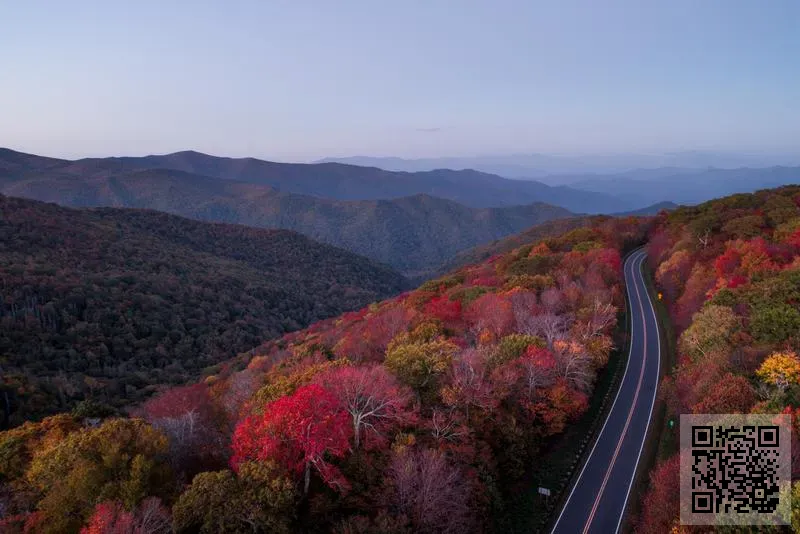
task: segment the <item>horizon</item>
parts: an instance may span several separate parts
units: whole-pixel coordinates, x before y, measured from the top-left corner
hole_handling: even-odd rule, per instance
[[[794,31],[800,5],[788,0],[756,5],[748,2],[683,2],[646,6],[630,0],[620,0],[598,9],[585,0],[553,5],[512,0],[496,3],[474,2],[454,12],[443,2],[410,2],[399,5],[379,5],[361,0],[336,4],[279,5],[245,1],[234,6],[209,0],[193,3],[191,11],[149,0],[126,7],[96,0],[83,0],[66,5],[31,2],[7,6],[0,24],[4,37],[0,51],[13,75],[0,88],[0,99],[14,103],[0,125],[1,143],[28,152],[70,158],[172,153],[191,147],[198,152],[281,161],[305,162],[340,157],[459,158],[501,154],[638,154],[695,151],[800,154],[800,110],[794,103],[800,88],[800,36]]]
[[[658,152],[611,152],[551,153],[539,152],[496,154],[443,155],[415,158],[411,157],[407,158],[391,155],[372,155],[356,154],[340,156],[332,156],[301,161],[295,160],[288,160],[250,155],[238,156],[209,152],[191,148],[181,149],[167,152],[151,153],[136,152],[128,153],[88,155],[60,155],[52,153],[39,153],[20,147],[4,146],[0,145],[0,150],[4,149],[25,154],[49,158],[76,161],[89,159],[128,158],[141,158],[155,156],[166,156],[183,153],[192,153],[221,159],[253,159],[272,163],[301,164],[311,165],[315,164],[334,163],[357,166],[366,166],[362,163],[352,163],[347,160],[396,160],[409,163],[416,162],[446,160],[475,160],[514,157],[542,157],[576,159],[588,157],[665,156],[694,154],[727,156],[787,158],[798,158],[797,163],[770,163],[762,165],[673,167],[677,169],[702,170],[716,170],[753,169],[776,167],[800,167],[800,152],[741,151],[725,151],[694,149]],[[613,170],[582,171],[586,175],[596,174],[599,176],[613,174],[621,174],[629,171]],[[666,169],[674,166],[666,165],[655,167],[631,167],[630,171]],[[552,172],[553,177],[571,172]],[[498,174],[487,171],[480,171],[492,174]]]

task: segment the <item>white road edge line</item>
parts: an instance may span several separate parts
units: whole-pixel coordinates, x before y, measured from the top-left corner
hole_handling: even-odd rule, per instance
[[[625,370],[617,391],[615,398],[599,433],[575,483],[551,531],[551,534],[555,532],[562,517],[570,502],[575,490],[579,485],[586,467],[590,462],[596,447],[602,437],[604,431],[618,399],[628,371],[633,349],[633,321],[631,318],[631,336],[629,344],[629,352]],[[631,293],[628,289],[626,283],[626,297],[628,301],[632,316],[632,312],[633,308],[632,304]],[[633,258],[634,255],[638,254],[643,250],[639,249],[631,253],[630,257]],[[623,281],[627,282],[625,275],[626,265],[623,271]],[[631,266],[635,263],[637,259],[631,259]],[[631,271],[633,275],[633,269]]]
[[[650,425],[655,402],[658,393],[660,372],[661,346],[661,342],[660,331],[651,296],[646,284],[645,284],[643,275],[640,269],[641,279],[646,291],[658,338],[657,362],[657,366],[656,370],[657,376],[656,384],[654,389],[647,426],[645,430],[645,434],[640,447],[635,466],[628,488],[623,506],[618,521],[614,534],[618,534],[628,502],[633,483],[636,478],[638,467],[646,440],[650,430]]]

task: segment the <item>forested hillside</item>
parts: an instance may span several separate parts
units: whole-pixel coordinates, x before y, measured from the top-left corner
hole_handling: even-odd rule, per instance
[[[11,168],[4,173],[0,167],[0,191],[10,195],[36,199],[73,207],[92,207],[105,206],[154,209],[201,220],[242,224],[256,227],[289,229],[389,265],[409,276],[425,276],[459,251],[512,234],[544,221],[571,216],[566,209],[538,202],[525,205],[488,208],[468,207],[453,201],[421,194],[401,198],[349,201],[290,193],[259,182],[251,183],[189,173],[182,170],[161,169],[129,170],[131,166],[116,159],[64,162],[53,169],[51,163],[32,172],[18,169],[29,159],[16,163],[20,156],[5,163]]]
[[[690,208],[680,208],[668,215],[662,215],[650,239],[649,258],[678,334],[677,365],[661,384],[661,394],[667,405],[667,416],[676,420],[680,414],[739,413],[784,413],[793,415],[792,456],[792,480],[800,480],[800,442],[798,438],[800,407],[800,187],[791,186],[724,198]],[[645,500],[637,531],[642,533],[687,532],[678,526],[679,458],[676,452],[678,425],[673,429],[666,428],[659,455],[660,463],[651,474],[650,488]],[[793,482],[793,529],[800,532],[800,482]]]
[[[492,520],[503,514],[506,498],[544,449],[586,410],[598,371],[604,368],[613,349],[611,336],[624,303],[620,252],[643,240],[645,227],[638,219],[613,219],[531,243],[454,272],[394,298],[284,336],[260,346],[245,363],[239,359],[198,384],[171,389],[141,405],[132,419],[107,418],[96,426],[86,426],[78,415],[59,415],[0,434],[0,503],[7,513],[2,525],[9,533],[32,529],[38,532],[100,532],[118,525],[171,524],[177,532],[221,532],[454,533],[492,531]]]
[[[0,397],[0,422],[5,424],[10,410],[12,423],[70,408],[77,402],[89,398],[116,406],[140,401],[162,384],[174,384],[197,378],[201,371],[271,338],[401,291],[406,281],[399,274],[359,256],[284,230],[260,230],[232,225],[201,223],[157,212],[119,209],[73,210],[39,202],[0,196]]]
[[[540,240],[549,237],[554,237],[571,230],[582,227],[601,225],[611,217],[646,217],[655,215],[662,211],[670,211],[678,207],[672,202],[662,202],[637,210],[607,215],[581,216],[558,218],[540,223],[521,232],[459,252],[441,267],[441,272],[446,272],[468,264],[480,262],[494,255],[505,253],[526,243]]]
[[[536,242],[549,237],[554,237],[572,230],[594,224],[601,224],[610,218],[606,216],[585,216],[581,217],[571,217],[547,221],[531,227],[519,233],[462,251],[454,256],[441,267],[443,273],[471,264],[484,261],[495,255],[504,254],[527,243]]]

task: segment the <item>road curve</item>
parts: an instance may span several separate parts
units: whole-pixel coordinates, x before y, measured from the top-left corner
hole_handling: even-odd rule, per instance
[[[553,534],[608,534],[620,531],[625,510],[650,424],[658,386],[660,363],[660,334],[654,308],[643,277],[642,264],[647,256],[642,248],[630,254],[624,264],[624,274],[630,313],[631,334],[629,355],[624,374],[613,404],[599,435],[552,530]]]

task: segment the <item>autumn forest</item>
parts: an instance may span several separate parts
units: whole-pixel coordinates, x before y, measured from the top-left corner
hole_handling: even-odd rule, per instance
[[[0,531],[85,534],[333,532],[337,534],[511,532],[521,528],[511,513],[536,483],[532,468],[556,470],[540,461],[570,449],[571,429],[600,418],[598,398],[612,393],[614,372],[626,356],[626,304],[622,263],[627,253],[644,244],[654,292],[662,293],[663,323],[675,339],[658,394],[659,411],[655,457],[632,523],[637,533],[696,532],[678,524],[676,433],[665,421],[685,413],[787,413],[795,417],[793,444],[800,435],[800,187],[792,186],[729,197],[650,216],[573,218],[468,252],[443,275],[408,291],[406,281],[380,265],[326,245],[296,242],[303,236],[193,221],[142,210],[74,210],[0,196],[3,294],[0,303],[0,358],[7,430],[0,432]],[[531,513],[548,519],[553,505],[530,498]],[[63,245],[77,240],[88,245],[70,257]],[[800,443],[792,460],[792,476],[800,478]],[[290,281],[283,276],[290,265],[299,269]],[[800,485],[793,486],[800,507]]]

